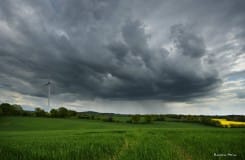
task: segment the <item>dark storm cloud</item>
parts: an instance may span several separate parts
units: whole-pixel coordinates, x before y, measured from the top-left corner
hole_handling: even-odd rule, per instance
[[[0,83],[5,89],[12,90],[25,94],[36,96],[45,96],[46,89],[43,85],[50,78],[55,85],[54,94],[66,95],[64,94],[75,95],[68,99],[93,98],[97,97],[111,99],[124,99],[128,100],[137,99],[162,99],[168,101],[188,100],[193,98],[207,95],[215,89],[221,82],[217,69],[202,61],[202,58],[207,55],[205,38],[202,37],[202,29],[193,30],[180,22],[172,22],[167,29],[171,34],[165,37],[171,37],[168,41],[174,45],[175,51],[168,50],[160,46],[152,46],[148,43],[152,39],[151,34],[146,32],[146,25],[141,17],[137,17],[137,11],[143,14],[140,7],[136,2],[132,4],[126,1],[64,1],[19,1],[21,2],[2,0],[0,8]],[[161,2],[155,1],[155,7]],[[231,9],[231,13],[236,12]]]
[[[182,54],[186,55],[191,57],[198,58],[204,55],[205,53],[205,45],[203,39],[194,34],[193,33],[192,31],[188,30],[182,25],[175,25],[171,27],[172,39],[173,39],[175,45]]]

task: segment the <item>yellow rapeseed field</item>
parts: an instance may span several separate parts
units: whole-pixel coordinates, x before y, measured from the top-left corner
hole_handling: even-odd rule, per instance
[[[245,127],[245,122],[231,121],[224,119],[212,119],[212,121],[217,122],[218,122],[220,126],[225,127],[229,127],[227,128],[234,127]]]

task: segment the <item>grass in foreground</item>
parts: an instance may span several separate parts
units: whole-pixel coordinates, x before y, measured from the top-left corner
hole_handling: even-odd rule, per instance
[[[244,143],[245,139],[245,128],[218,128],[189,123],[171,122],[164,122],[153,124],[141,124],[109,123],[97,121],[63,119],[35,118],[28,117],[5,117],[0,119],[0,160],[13,160],[18,159],[22,160],[35,159],[39,160],[43,159],[48,160],[65,160],[69,159],[86,160],[110,159],[115,160],[132,160],[136,159],[143,160],[181,160],[192,159],[196,160],[217,159],[245,159]],[[224,154],[233,153],[235,157],[230,156],[224,157],[214,157],[215,152],[217,154]]]

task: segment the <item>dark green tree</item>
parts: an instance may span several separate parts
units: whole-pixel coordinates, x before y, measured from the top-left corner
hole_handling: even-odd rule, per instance
[[[13,106],[9,105],[11,104],[6,103],[2,103],[0,106],[1,110],[2,108],[3,115],[9,116],[7,115],[13,115],[14,110]]]
[[[67,112],[68,116],[69,117],[73,117],[77,115],[77,112],[73,110],[68,110],[68,114]]]
[[[66,108],[62,107],[61,107],[59,108],[58,109],[58,117],[59,117],[63,118],[68,116],[68,110]]]
[[[2,108],[0,108],[0,116],[4,115],[3,114]]]
[[[50,116],[53,117],[58,117],[58,113],[57,109],[51,109],[50,112]]]
[[[7,103],[2,103],[0,106],[0,107],[2,111],[2,115],[7,115],[5,116],[14,115],[21,115],[23,114],[23,110],[21,106],[19,105],[11,105]]]
[[[39,108],[35,108],[35,116],[38,117],[45,117],[47,115],[45,111],[42,109],[38,107]]]
[[[15,115],[23,115],[24,111],[20,105],[14,104],[15,105],[11,105],[13,106],[14,114]]]

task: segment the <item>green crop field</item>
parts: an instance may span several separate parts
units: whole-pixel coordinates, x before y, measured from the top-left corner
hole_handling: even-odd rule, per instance
[[[28,117],[2,117],[0,120],[0,159],[3,160],[111,160],[188,160],[237,159],[245,159],[245,128],[221,128],[211,127],[199,124],[178,122],[155,122],[151,124],[138,124],[116,123],[103,122],[94,120],[64,119],[38,118]]]

